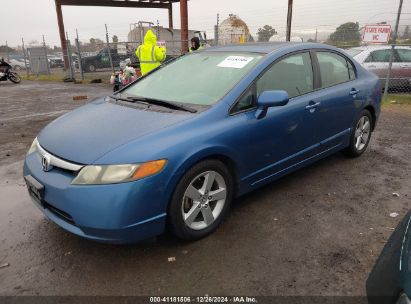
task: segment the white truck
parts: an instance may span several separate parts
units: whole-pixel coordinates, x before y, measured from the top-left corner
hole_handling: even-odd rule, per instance
[[[130,31],[128,35],[128,40],[132,47],[136,48],[143,43],[144,36],[148,30],[152,30],[157,37],[157,41],[161,43],[165,43],[167,51],[167,55],[172,57],[181,55],[181,29],[175,29],[165,28],[161,26],[158,26],[151,22],[139,21],[138,23],[134,23],[130,25]],[[201,45],[207,45],[207,39],[205,31],[192,30],[188,30],[188,37],[187,48],[191,46],[190,43],[191,38],[198,37],[200,40]]]

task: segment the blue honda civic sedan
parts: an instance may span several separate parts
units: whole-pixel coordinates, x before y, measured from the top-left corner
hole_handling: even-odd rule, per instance
[[[220,224],[227,213],[233,199],[273,181],[284,175],[341,150],[353,157],[361,155],[366,149],[380,113],[381,91],[378,78],[364,69],[343,51],[323,44],[298,43],[258,44],[225,46],[210,48],[184,56],[148,74],[112,96],[101,98],[60,117],[45,127],[34,141],[27,154],[24,166],[24,175],[31,198],[49,219],[70,232],[92,240],[116,243],[129,243],[161,234],[167,230],[185,240],[196,240],[213,232]]]

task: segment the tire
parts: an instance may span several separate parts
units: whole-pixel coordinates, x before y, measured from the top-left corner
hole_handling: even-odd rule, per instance
[[[8,77],[11,82],[12,80],[12,82],[17,84],[21,82],[21,78],[20,77],[17,73],[11,71],[10,70],[9,75]]]
[[[197,164],[187,171],[179,182],[175,190],[170,203],[168,211],[168,226],[173,234],[182,239],[192,241],[200,239],[212,233],[221,223],[226,214],[229,209],[233,196],[233,178],[226,166],[221,161],[215,160],[207,160]],[[213,183],[210,183],[212,177]],[[209,189],[208,193],[206,189]]]
[[[96,66],[93,64],[89,64],[87,67],[87,71],[90,72],[95,72],[96,70]]]
[[[373,121],[372,115],[369,111],[364,109],[360,114],[358,119],[355,122],[352,132],[350,136],[350,143],[348,147],[342,151],[346,156],[353,157],[357,157],[364,153],[367,148],[370,141],[372,131]]]

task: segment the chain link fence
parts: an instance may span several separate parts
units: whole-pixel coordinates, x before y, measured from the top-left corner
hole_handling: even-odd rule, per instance
[[[67,52],[64,59],[61,51],[45,48],[49,70],[42,76],[30,58],[29,48],[22,48],[18,54],[6,54],[0,55],[11,60],[13,56],[17,56],[20,61],[20,66],[15,68],[27,72],[27,77],[36,79],[43,77],[58,80],[64,79],[103,82],[108,82],[112,74],[129,65],[139,71],[139,63],[135,54],[137,48],[142,42],[145,31],[148,27],[156,34],[160,43],[166,45],[168,58],[179,56],[181,52],[180,30],[176,29],[171,30],[149,22],[151,25],[139,24],[121,26],[122,38],[121,42],[115,35],[110,38],[106,27],[106,41],[92,37],[86,42],[72,36],[67,35]],[[396,16],[395,12],[380,12],[362,22],[350,21],[353,17],[347,14],[345,23],[339,25],[333,24],[324,24],[308,24],[305,20],[308,14],[318,17],[318,10],[310,7],[308,9],[301,4],[296,6],[296,14],[293,18],[291,34],[291,41],[298,42],[315,42],[329,44],[345,50],[366,69],[375,74],[381,79],[382,87],[388,87],[387,93],[407,95],[411,95],[411,34],[409,30],[410,24],[407,18],[400,25],[395,45],[392,39],[386,45],[363,45],[362,38],[367,24],[392,24]],[[217,23],[213,28],[209,27],[207,33],[211,38],[207,39],[203,31],[189,31],[189,40],[195,35],[199,36],[204,47],[222,45],[249,43],[257,43],[263,41],[269,41],[274,42],[285,41],[285,28],[280,26],[275,28],[275,24],[271,29],[268,36],[258,32],[266,27],[262,24],[254,24],[248,25],[236,15],[229,14],[227,18],[220,23],[217,17]],[[64,69],[64,61],[70,62],[69,69]],[[183,41],[188,50],[190,41]],[[115,31],[119,32],[120,25]],[[198,24],[196,28],[202,28]]]

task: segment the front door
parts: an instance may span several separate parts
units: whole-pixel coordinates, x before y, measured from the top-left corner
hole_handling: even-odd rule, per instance
[[[249,161],[245,161],[244,165],[246,174],[244,179],[248,184],[257,185],[269,180],[306,159],[318,153],[319,145],[316,140],[315,127],[317,112],[317,103],[315,99],[313,70],[309,51],[294,54],[280,60],[270,67],[243,96],[234,108],[231,119],[234,127],[242,135],[236,142],[237,147],[245,159],[248,157]],[[256,116],[255,104],[258,97],[262,92],[271,90],[284,90],[288,92],[290,100],[287,105],[269,108],[266,115],[258,120]],[[251,109],[246,111],[248,105]]]

